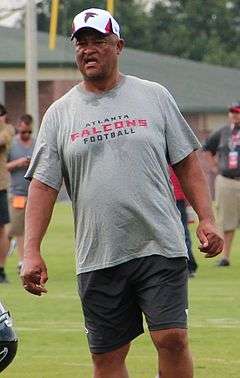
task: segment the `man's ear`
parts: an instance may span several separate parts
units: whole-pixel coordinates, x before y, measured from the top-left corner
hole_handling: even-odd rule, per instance
[[[125,44],[124,40],[123,39],[119,39],[117,43],[117,54],[119,55],[123,49]]]

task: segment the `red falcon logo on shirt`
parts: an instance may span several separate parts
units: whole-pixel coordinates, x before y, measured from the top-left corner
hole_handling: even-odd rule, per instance
[[[88,12],[85,14],[84,21],[86,23],[90,17],[94,17],[98,14],[91,12]]]

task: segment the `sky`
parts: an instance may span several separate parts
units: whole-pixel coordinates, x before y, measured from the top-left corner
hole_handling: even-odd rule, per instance
[[[8,14],[8,10],[11,9],[18,9],[24,6],[26,2],[26,0],[1,0],[0,3],[0,25],[9,27],[18,26],[19,19],[21,18],[22,11],[18,11],[12,12],[10,17],[6,17]]]
[[[26,4],[26,0],[0,0],[0,24],[1,26],[14,27],[18,27],[19,25],[19,21],[21,18],[22,12],[21,10],[13,12],[11,12],[11,16],[10,17],[6,17],[7,14],[9,9],[18,9],[22,7]],[[145,0],[147,1],[145,2],[150,4],[154,2],[156,0]],[[34,0],[38,2],[42,0]]]

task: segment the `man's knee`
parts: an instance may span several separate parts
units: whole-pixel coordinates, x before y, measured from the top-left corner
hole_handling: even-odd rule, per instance
[[[126,357],[130,347],[130,344],[128,344],[116,350],[109,352],[105,353],[101,353],[95,354],[97,353],[92,353],[92,359],[95,367],[98,368],[102,368],[106,367],[108,368],[111,366],[118,366],[124,363]]]
[[[181,329],[175,328],[177,329],[170,329],[158,331],[152,331],[151,334],[152,339],[157,350],[164,349],[171,351],[179,351],[183,350],[187,347],[188,343],[188,339],[187,330],[185,329]]]

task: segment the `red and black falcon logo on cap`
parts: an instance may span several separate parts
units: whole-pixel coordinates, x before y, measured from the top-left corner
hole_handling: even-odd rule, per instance
[[[113,31],[111,19],[110,18],[105,28],[106,33],[112,33]]]
[[[90,17],[94,17],[98,14],[91,12],[87,12],[85,13],[84,22],[86,23]]]

